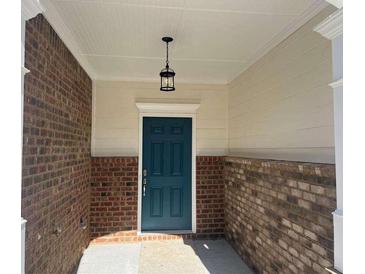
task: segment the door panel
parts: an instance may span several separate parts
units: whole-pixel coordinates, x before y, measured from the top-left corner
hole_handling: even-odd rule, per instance
[[[173,217],[182,217],[182,189],[180,188],[171,188],[170,201],[171,205],[170,209],[170,216]]]
[[[145,189],[142,192],[142,230],[191,230],[191,224],[192,209],[191,200],[191,159],[192,153],[191,149],[192,143],[192,123],[191,118],[168,118],[146,117],[143,120],[143,170],[146,170],[146,177],[143,173],[142,184],[145,179],[146,184],[141,187]]]
[[[156,176],[160,176],[163,174],[164,156],[164,143],[155,143],[155,142],[151,144],[151,175]]]
[[[151,204],[150,209],[150,215],[153,217],[162,217],[163,215],[163,189],[161,188],[152,188],[150,189],[151,197],[151,201],[150,199]]]
[[[170,174],[173,176],[182,176],[183,174],[183,143],[171,143],[170,147],[171,155],[170,159],[171,163],[171,164],[170,168],[171,172]]]

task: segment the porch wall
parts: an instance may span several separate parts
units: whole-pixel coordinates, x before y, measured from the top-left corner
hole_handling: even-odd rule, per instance
[[[334,163],[334,138],[333,97],[332,90],[328,85],[332,79],[331,42],[312,30],[314,27],[336,9],[329,6],[283,41],[235,79],[229,84],[228,109],[228,117],[229,155],[266,159],[276,159],[293,161]]]
[[[196,143],[198,156],[222,156],[227,154],[227,117],[228,109],[227,86],[223,85],[181,84],[177,84],[175,92],[163,93],[159,90],[159,82],[152,83],[111,81],[96,81],[94,93],[93,123],[92,152],[93,156],[138,156],[138,150],[139,112],[136,106],[136,102],[141,101],[153,102],[196,103],[200,104],[196,117],[197,135]]]
[[[89,242],[89,189],[91,156],[90,152],[91,144],[91,119],[92,85],[91,79],[78,63],[43,16],[39,15],[26,23],[25,44],[25,66],[31,71],[25,76],[24,85],[24,108],[22,194],[22,217],[27,219],[25,243],[26,248],[25,259],[25,273],[68,273],[77,262]],[[80,225],[80,217],[88,225],[84,230]],[[61,229],[59,234],[53,233],[57,228]]]
[[[243,258],[246,263],[257,273],[326,273],[325,267],[333,266],[333,230],[332,213],[336,207],[335,165],[320,164],[227,157],[225,161],[225,206],[226,238]]]
[[[201,103],[197,116],[197,237],[219,237],[225,235],[244,259],[258,272],[283,273],[290,271],[296,273],[322,273],[333,261],[333,236],[331,212],[335,207],[335,188],[334,165],[266,160],[274,159],[333,163],[333,113],[331,89],[327,85],[331,78],[330,43],[312,31],[312,27],[333,11],[329,8],[322,12],[261,59],[248,70],[227,86],[211,85],[178,84],[176,93],[161,94],[158,84],[130,82],[96,81],[93,97],[93,112],[91,104],[91,81],[41,14],[27,23],[25,62],[31,72],[25,76],[22,207],[22,216],[28,220],[26,240],[26,273],[68,273],[82,254],[82,250],[89,242],[89,228],[92,238],[113,241],[135,240],[137,225],[138,116],[135,101],[182,102]],[[84,231],[79,224],[81,216],[86,219],[88,226]],[[237,156],[261,158],[254,159],[223,157],[228,154]],[[57,236],[52,233],[58,226],[63,231]],[[91,138],[91,113],[93,117],[93,132]]]
[[[313,31],[314,27],[336,9],[328,7],[269,52],[229,84],[228,107],[229,156],[225,161],[225,229],[226,237],[249,265],[259,273],[326,273],[325,267],[333,265],[333,230],[332,213],[336,207],[335,182],[333,101],[331,89],[328,85],[332,78],[331,53],[331,43]]]
[[[90,228],[92,240],[99,237],[107,238],[111,241],[123,241],[122,232],[136,232],[137,228],[138,192],[138,157],[92,157],[91,180]]]
[[[92,157],[91,180],[91,194],[90,221],[91,237],[94,243],[135,241],[138,240],[137,234],[138,178],[138,157]],[[224,157],[214,156],[197,156],[197,180],[196,192],[197,202],[197,232],[195,236],[199,238],[215,238],[224,236],[224,188],[223,171]]]

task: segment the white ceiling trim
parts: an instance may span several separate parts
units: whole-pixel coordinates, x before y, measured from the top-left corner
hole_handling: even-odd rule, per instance
[[[72,33],[68,27],[67,27],[62,18],[59,14],[57,10],[51,2],[50,0],[41,0],[42,7],[44,7],[44,11],[43,14],[48,21],[61,39],[82,67],[87,73],[91,79],[95,79],[96,74],[93,69],[88,60],[82,54],[82,52]]]
[[[152,83],[156,83],[159,87],[160,83],[160,76],[156,76],[159,78],[133,77],[112,77],[96,76],[96,77],[92,79],[98,81],[125,82],[131,82]],[[194,80],[179,78],[179,80],[177,84],[175,81],[175,86],[178,86],[177,87],[181,84],[191,84],[212,85],[210,84],[217,85],[227,85],[227,81],[215,80],[208,81]]]
[[[297,13],[275,13],[265,12],[253,11],[241,10],[219,9],[211,9],[195,8],[170,6],[156,5],[136,4],[128,3],[124,3],[116,1],[108,1],[106,2],[102,0],[96,0],[92,1],[84,0],[55,0],[52,2],[76,2],[86,4],[94,4],[115,5],[119,5],[127,7],[147,8],[162,9],[174,10],[185,11],[200,12],[223,13],[230,13],[252,15],[261,15],[274,16],[278,16],[297,15]]]
[[[245,63],[248,61],[242,60],[226,59],[198,58],[171,58],[170,56],[169,60],[172,61],[180,61],[201,62],[214,62],[233,63]],[[84,56],[101,57],[119,58],[126,59],[138,59],[155,60],[159,60],[166,61],[165,57],[159,57],[139,56],[133,56],[113,55],[93,54],[80,54]]]
[[[328,39],[331,40],[335,39],[338,36],[342,35],[343,31],[343,9],[341,8],[333,13],[313,29],[313,30],[317,32]]]
[[[326,0],[327,2],[333,5],[338,8],[342,8],[343,4],[343,0]]]
[[[40,3],[39,0],[26,0],[28,1],[22,0],[21,9],[22,17],[24,20],[28,20],[31,18],[32,18],[38,14],[44,12],[44,8],[43,7]]]
[[[276,35],[266,44],[257,51],[254,55],[247,63],[244,69],[231,79],[227,81],[227,85],[234,80],[246,70],[260,59],[267,53],[288,37],[316,15],[322,10],[330,4],[321,0],[318,0],[314,3],[297,18],[293,20],[291,24],[284,28],[281,32]]]

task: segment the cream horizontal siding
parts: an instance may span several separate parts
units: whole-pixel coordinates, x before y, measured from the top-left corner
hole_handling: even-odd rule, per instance
[[[138,133],[139,129],[138,120],[138,110],[135,105],[135,101],[168,102],[199,102],[200,106],[197,113],[197,155],[226,155],[228,144],[227,129],[228,101],[227,86],[221,85],[191,85],[185,84],[176,86],[177,90],[171,93],[163,93],[159,91],[159,83],[96,81],[93,115],[94,119],[93,140],[93,155],[98,156],[138,156]]]
[[[191,85],[187,84],[177,85],[177,91],[170,93],[160,93],[158,83],[103,81],[97,81],[94,93],[92,153],[97,156],[113,156],[138,155],[138,111],[135,105],[135,101],[156,101],[201,103],[197,116],[197,155],[237,155],[249,157],[318,162],[334,162],[333,104],[331,88],[327,86],[331,79],[331,43],[312,30],[314,26],[332,12],[333,8],[327,8],[290,36],[235,79],[228,85]]]
[[[332,91],[328,85],[331,81],[331,43],[313,31],[313,27],[331,13],[332,8],[327,8],[290,36],[230,83],[228,101],[229,154],[251,157],[318,162],[334,162],[334,139]]]

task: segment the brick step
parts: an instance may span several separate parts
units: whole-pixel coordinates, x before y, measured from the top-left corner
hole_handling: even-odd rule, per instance
[[[190,233],[179,234],[169,233],[145,233],[139,234],[135,229],[130,231],[123,231],[98,237],[91,240],[90,244],[98,244],[121,243],[125,243],[147,241],[173,240],[178,240],[183,239],[181,240],[194,239],[211,239],[222,238],[225,236],[222,234],[213,235],[209,234],[209,235]]]

